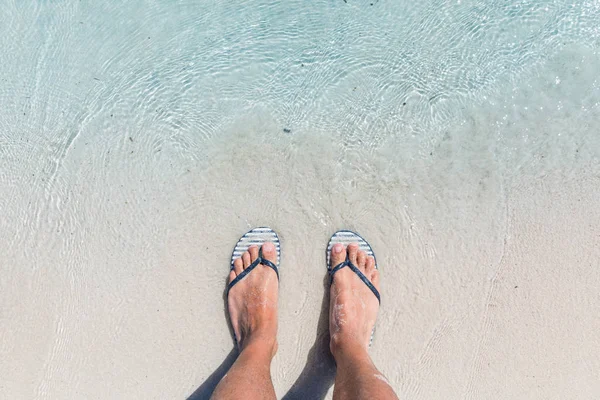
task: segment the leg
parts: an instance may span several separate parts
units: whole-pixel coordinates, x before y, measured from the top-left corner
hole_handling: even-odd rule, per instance
[[[380,373],[372,362],[366,350],[352,349],[344,350],[338,349],[337,355],[334,356],[337,364],[337,372],[333,396],[335,400],[352,399],[360,400],[364,399],[391,400],[397,400],[398,398],[384,376]]]
[[[258,343],[255,348],[250,345],[243,350],[234,364],[218,385],[211,398],[215,400],[262,399],[276,399],[276,397],[270,375],[271,351]]]
[[[353,399],[360,400],[367,399],[390,400],[398,399],[396,395],[384,376],[377,369],[368,355],[368,348],[371,334],[376,318],[379,306],[377,299],[370,290],[350,268],[344,268],[335,273],[331,289],[330,316],[330,334],[331,338],[330,347],[337,365],[337,371],[334,390],[334,399],[339,400]],[[346,260],[346,251],[350,259],[379,291],[379,276],[373,258],[360,251],[358,245],[354,244],[349,245],[347,249],[341,244],[337,244],[332,247],[331,260],[333,266]]]
[[[231,321],[238,343],[240,354],[235,363],[217,386],[211,398],[215,400],[252,399],[275,399],[276,395],[271,381],[270,370],[271,361],[277,349],[277,305],[278,285],[277,276],[271,268],[263,265],[259,265],[243,279],[233,286],[229,293],[228,300],[228,308]],[[257,246],[252,246],[242,257],[234,262],[234,268],[231,272],[229,278],[230,282],[254,261],[258,258],[258,250]],[[262,245],[263,257],[276,263],[276,251],[273,243],[266,243]]]

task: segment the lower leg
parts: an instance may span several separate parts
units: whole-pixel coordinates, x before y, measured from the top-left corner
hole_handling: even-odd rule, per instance
[[[248,400],[277,399],[273,386],[270,374],[270,367],[274,352],[274,345],[260,339],[256,339],[246,345],[232,367],[219,383],[210,399],[219,400],[250,399]]]
[[[336,347],[336,345],[332,344],[332,350],[337,366],[337,372],[336,376],[333,396],[334,400],[344,400],[348,399],[363,400],[371,399],[386,400],[397,400],[398,398],[384,376],[379,372],[371,360],[365,348],[361,346]]]

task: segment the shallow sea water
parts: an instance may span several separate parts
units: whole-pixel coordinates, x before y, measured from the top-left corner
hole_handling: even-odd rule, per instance
[[[231,249],[240,235],[256,225],[269,225],[281,235],[282,257],[280,349],[272,368],[277,397],[310,399],[330,396],[334,368],[327,353],[324,306],[325,246],[330,235],[342,227],[357,230],[375,246],[383,277],[383,302],[371,355],[402,398],[598,398],[599,316],[588,311],[597,303],[600,177],[600,2],[593,0],[454,1],[354,0],[207,2],[177,1],[4,1],[0,1],[0,211],[0,398],[205,398],[234,357],[224,309],[223,292]],[[527,294],[515,300],[513,286]]]

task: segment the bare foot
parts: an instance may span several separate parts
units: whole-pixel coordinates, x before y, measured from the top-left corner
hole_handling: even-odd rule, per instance
[[[356,273],[349,268],[345,267],[337,271],[334,275],[330,291],[330,347],[333,355],[340,351],[359,348],[364,350],[368,348],[372,332],[376,319],[379,307],[379,303],[376,297],[366,284],[360,279]],[[333,267],[346,260],[346,251],[350,260],[369,280],[379,291],[379,274],[375,266],[375,261],[373,257],[367,257],[366,253],[359,250],[358,244],[350,244],[345,250],[343,245],[338,243],[331,248],[331,266]]]
[[[228,297],[228,305],[229,313],[240,351],[252,344],[258,344],[263,348],[267,348],[273,357],[277,349],[277,342],[276,338],[277,327],[278,280],[275,272],[271,267],[259,265],[231,288]],[[229,283],[254,261],[258,258],[259,250],[257,246],[251,246],[242,256],[234,261],[234,267],[230,273],[229,278]],[[276,264],[277,258],[275,246],[269,242],[262,244],[262,256]]]

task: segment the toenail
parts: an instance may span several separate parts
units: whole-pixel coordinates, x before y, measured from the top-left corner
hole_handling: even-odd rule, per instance
[[[269,252],[274,251],[275,248],[273,244],[269,242],[268,243],[264,243],[262,246],[263,251],[265,251]]]
[[[341,253],[343,249],[343,245],[339,243],[338,243],[333,246],[333,252],[336,253]]]

